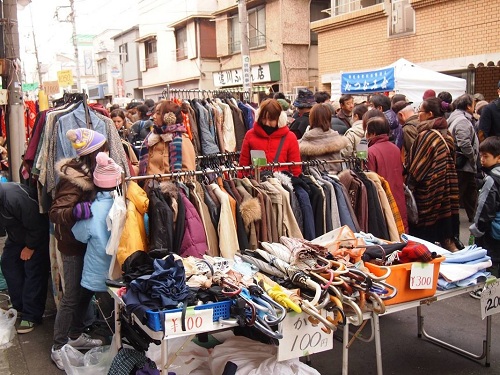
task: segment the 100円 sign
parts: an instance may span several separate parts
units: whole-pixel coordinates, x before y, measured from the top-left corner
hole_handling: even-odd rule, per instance
[[[481,311],[482,319],[485,319],[486,317],[500,312],[500,280],[498,279],[491,282],[487,282],[482,292],[481,297]]]
[[[323,324],[313,325],[308,319],[309,315],[304,313],[298,314],[299,313],[289,311],[283,321],[282,326],[283,337],[280,341],[278,348],[278,361],[281,361],[308,355],[332,349],[333,347],[333,333],[328,334],[322,331]]]

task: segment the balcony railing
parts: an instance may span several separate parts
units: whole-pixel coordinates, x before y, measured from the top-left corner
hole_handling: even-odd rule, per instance
[[[101,83],[106,82],[107,80],[107,76],[104,72],[104,74],[99,74],[98,77],[98,82]]]

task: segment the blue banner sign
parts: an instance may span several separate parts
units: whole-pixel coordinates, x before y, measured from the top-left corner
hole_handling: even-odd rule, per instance
[[[394,90],[395,82],[394,71],[394,67],[386,68],[377,70],[362,72],[349,72],[341,74],[341,94],[356,94],[373,92],[388,91]]]

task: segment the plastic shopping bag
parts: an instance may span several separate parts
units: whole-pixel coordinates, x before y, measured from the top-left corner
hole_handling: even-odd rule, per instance
[[[12,346],[12,342],[11,342],[15,335],[15,330],[14,328],[17,317],[17,311],[13,308],[6,310],[0,309],[0,349],[4,349]]]
[[[110,346],[110,345],[92,348],[88,352],[84,354],[78,350],[67,344],[61,348],[63,365],[67,375],[88,375],[107,374],[117,350],[111,349],[115,346]]]

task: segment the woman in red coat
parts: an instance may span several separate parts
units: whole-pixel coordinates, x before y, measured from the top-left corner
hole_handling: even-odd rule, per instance
[[[288,162],[300,162],[301,160],[297,138],[289,129],[287,125],[287,117],[285,113],[277,100],[273,99],[267,99],[262,102],[256,116],[256,119],[253,128],[247,132],[243,141],[239,162],[239,166],[247,166],[252,165],[251,155],[250,154],[251,150],[261,150],[265,152],[268,163],[272,163],[275,159],[280,144],[283,139],[283,145],[276,161],[283,163]],[[274,168],[278,170],[289,170],[294,176],[298,176],[301,172],[301,165],[293,165],[295,166]]]
[[[383,114],[367,119],[371,110],[363,118],[363,125],[365,128],[366,137],[369,142],[367,168],[375,172],[387,180],[395,200],[401,216],[406,233],[408,233],[408,226],[406,206],[404,193],[403,166],[401,161],[399,148],[389,140],[390,128],[388,121]]]

